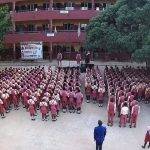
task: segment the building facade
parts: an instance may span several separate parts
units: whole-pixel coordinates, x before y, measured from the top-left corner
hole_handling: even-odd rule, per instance
[[[102,11],[109,5],[114,4],[115,0],[0,0],[0,4],[3,5],[7,4],[9,6],[12,23],[12,29],[5,37],[5,43],[9,50],[10,48],[14,59],[18,59],[21,57],[20,53],[20,43],[23,42],[39,41],[43,42],[43,59],[51,59],[55,58],[59,50],[63,53],[64,58],[74,58],[75,54],[79,51],[83,52],[83,46],[85,39],[85,30],[88,23],[91,19],[97,15]]]

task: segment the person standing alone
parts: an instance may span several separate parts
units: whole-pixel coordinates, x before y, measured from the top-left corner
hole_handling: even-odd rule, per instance
[[[106,126],[105,128],[102,124],[104,123],[100,120],[98,120],[98,125],[99,126],[95,127],[94,132],[94,140],[96,143],[96,150],[102,150],[102,145],[104,141],[106,134]]]

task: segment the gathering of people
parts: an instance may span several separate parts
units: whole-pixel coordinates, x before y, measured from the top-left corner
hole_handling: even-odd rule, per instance
[[[47,120],[48,113],[51,112],[52,120],[56,120],[59,115],[60,108],[64,112],[68,111],[71,113],[77,111],[77,113],[81,113],[81,109],[85,93],[85,98],[87,103],[93,102],[94,104],[97,103],[99,107],[102,107],[104,100],[106,96],[106,90],[108,93],[108,104],[107,108],[108,118],[108,125],[113,127],[114,118],[117,114],[120,119],[119,124],[120,127],[125,126],[130,123],[129,128],[136,127],[137,123],[137,119],[140,112],[140,107],[139,102],[143,100],[146,104],[150,102],[150,91],[149,76],[147,76],[146,72],[143,68],[139,68],[123,67],[120,69],[117,67],[106,67],[103,73],[98,66],[91,68],[86,68],[84,87],[85,91],[84,93],[82,92],[80,74],[81,76],[80,68],[76,67],[67,67],[65,68],[57,67],[53,70],[50,65],[47,70],[43,67],[39,66],[40,67],[14,68],[11,67],[1,70],[0,75],[1,79],[0,83],[1,87],[0,92],[0,109],[1,117],[4,118],[6,113],[8,113],[13,107],[16,111],[20,106],[21,101],[24,108],[29,111],[32,120],[35,120],[35,116],[37,115],[37,110],[40,110],[42,116],[42,120]]]
[[[49,66],[47,71],[44,67],[38,66],[40,67],[22,68],[12,68],[12,67],[1,70],[0,75],[1,80],[0,83],[1,87],[0,92],[0,113],[2,118],[6,118],[6,113],[9,113],[13,109],[18,110],[21,105],[28,111],[31,117],[31,120],[35,120],[35,116],[37,115],[37,112],[39,109],[43,120],[47,121],[47,118],[50,114],[53,121],[57,120],[61,108],[63,112],[69,111],[71,113],[81,113],[81,109],[83,100],[83,94],[81,93],[80,74],[79,70],[75,68],[58,68],[53,69]]]
[[[86,99],[87,103],[91,103],[89,102],[93,101],[93,103],[98,103],[99,107],[102,107],[103,105],[105,93],[105,85],[103,76],[98,66],[95,68],[91,68],[93,69],[88,68],[86,69],[85,80],[85,91]]]
[[[1,69],[0,74],[0,112],[1,118],[5,118],[12,109],[16,111],[23,107],[32,120],[36,120],[36,116],[40,115],[42,120],[45,121],[49,120],[49,117],[52,121],[56,121],[60,115],[61,112],[66,113],[75,113],[80,114],[82,111],[82,106],[84,102],[90,103],[96,104],[100,107],[103,107],[104,100],[108,101],[106,111],[108,116],[108,120],[107,125],[112,127],[114,124],[115,115],[119,117],[119,127],[126,127],[128,122],[130,128],[135,127],[136,129],[138,117],[140,113],[140,101],[146,104],[150,103],[150,81],[149,83],[150,76],[145,68],[135,68],[127,66],[125,67],[108,67],[107,65],[103,71],[99,66],[89,67],[86,68],[86,72],[82,74],[79,66],[75,67],[60,67],[61,62],[59,62],[58,67],[47,66],[27,67],[8,67]],[[96,142],[96,149],[101,150],[106,133],[106,127],[101,124],[103,124],[101,120],[98,120],[98,126],[94,130],[94,139]],[[148,144],[148,148],[150,148],[150,132],[148,127],[145,137],[143,148]],[[81,63],[77,62],[79,64]]]
[[[115,114],[116,116],[118,112],[118,117],[120,118],[119,125],[119,127],[126,127],[127,123],[129,123],[130,128],[135,127],[137,126],[137,122],[138,116],[140,112],[140,107],[139,102],[144,101],[146,104],[150,102],[150,83],[149,81],[150,77],[148,74],[147,70],[143,68],[133,68],[128,66],[120,68],[116,67],[106,67],[105,70],[105,80],[107,84],[108,92],[108,105],[107,109],[108,115],[108,124],[109,126],[113,126]]]

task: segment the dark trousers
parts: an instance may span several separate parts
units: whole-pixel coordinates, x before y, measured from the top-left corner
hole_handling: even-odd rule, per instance
[[[146,142],[144,143],[144,146],[143,146],[145,149],[146,145],[148,144],[148,148],[150,148],[150,142]],[[149,144],[148,143],[149,143]]]
[[[102,150],[102,144],[100,144],[96,143],[96,150]]]

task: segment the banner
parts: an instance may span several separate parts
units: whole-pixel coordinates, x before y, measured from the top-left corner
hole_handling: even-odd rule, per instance
[[[43,43],[41,42],[22,42],[20,43],[21,49],[21,58],[24,60],[32,60],[39,59],[43,59]]]

